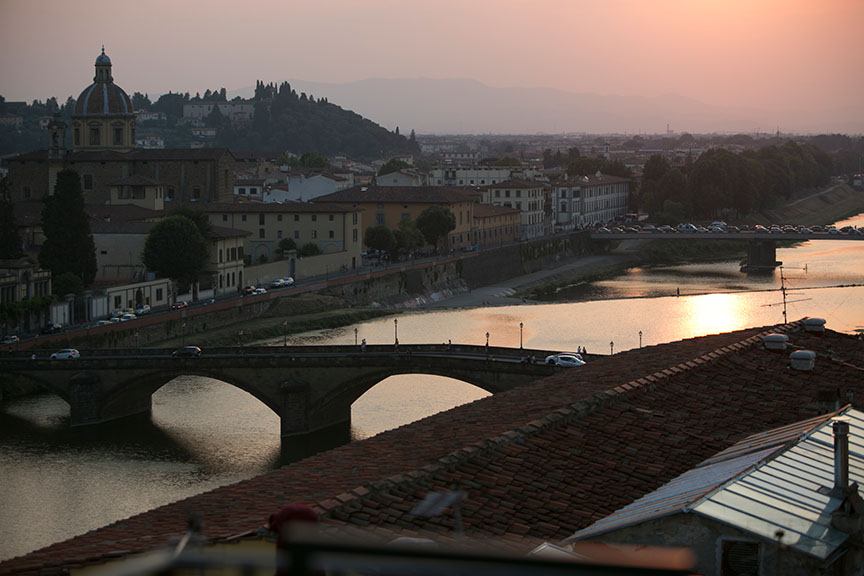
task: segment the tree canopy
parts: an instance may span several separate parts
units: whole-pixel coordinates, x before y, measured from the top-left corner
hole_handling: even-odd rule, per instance
[[[42,228],[45,239],[39,254],[40,265],[51,270],[53,276],[59,276],[65,273],[71,273],[79,277],[85,288],[93,284],[97,270],[95,245],[91,232],[89,217],[85,209],[80,177],[76,171],[68,169],[58,172],[54,194],[46,197],[42,211]]]
[[[8,182],[8,177],[4,177],[0,182],[0,259],[14,259],[22,256],[22,240],[18,232],[14,215],[14,206],[11,199]]]
[[[455,216],[449,209],[438,205],[432,205],[425,209],[416,219],[416,227],[421,232],[428,243],[434,246],[437,253],[439,239],[447,234],[455,228]]]
[[[146,267],[185,286],[196,282],[205,265],[208,254],[207,242],[194,221],[180,213],[162,219],[153,226],[146,241],[142,258]]]
[[[384,225],[376,225],[367,228],[364,235],[364,243],[368,249],[386,251],[391,251],[395,243],[392,231]]]
[[[379,170],[377,174],[379,176],[381,176],[402,170],[410,167],[408,163],[402,160],[394,158],[385,163]]]

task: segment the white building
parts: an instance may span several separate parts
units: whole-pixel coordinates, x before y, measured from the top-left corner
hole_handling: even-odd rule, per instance
[[[629,179],[606,175],[599,172],[594,175],[562,180],[553,184],[552,209],[552,224],[555,231],[572,230],[606,223],[624,215],[629,211]]]
[[[324,195],[348,188],[353,180],[339,176],[328,174],[308,174],[301,172],[294,172],[286,175],[283,182],[273,183],[263,194],[263,202],[307,202]]]
[[[405,187],[416,187],[425,185],[425,176],[416,170],[404,169],[379,176],[374,179],[377,186]]]
[[[243,124],[250,123],[254,117],[254,103],[250,101],[240,101],[238,102],[199,102],[184,104],[183,109],[183,118],[186,120],[200,121],[207,117],[211,114],[214,107],[218,107],[220,113],[231,120],[232,124]]]
[[[483,203],[514,208],[520,211],[520,239],[525,240],[530,240],[544,236],[546,227],[544,213],[545,207],[544,184],[537,182],[530,182],[518,180],[508,180],[487,187],[484,192]]]

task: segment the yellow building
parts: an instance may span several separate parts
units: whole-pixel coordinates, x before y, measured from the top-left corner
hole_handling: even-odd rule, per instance
[[[467,248],[473,245],[472,231],[474,207],[483,194],[471,188],[427,186],[417,187],[378,186],[362,187],[357,186],[316,198],[315,202],[335,203],[364,211],[366,227],[382,225],[394,231],[398,230],[401,220],[415,220],[429,206],[441,206],[450,210],[455,218],[455,229],[449,233],[444,246],[445,251]]]
[[[282,203],[248,203],[232,204],[214,203],[196,205],[199,209],[206,213],[213,225],[244,231],[248,233],[245,239],[245,252],[248,256],[251,264],[271,262],[277,258],[277,251],[281,240],[291,238],[298,249],[309,243],[316,245],[322,254],[341,254],[336,268],[355,268],[361,264],[362,228],[361,210],[334,204]]]

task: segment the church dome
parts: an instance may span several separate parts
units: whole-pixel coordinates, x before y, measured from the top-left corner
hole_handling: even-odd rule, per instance
[[[82,91],[77,100],[74,115],[79,116],[130,115],[134,114],[131,100],[124,90],[114,83],[111,73],[111,60],[105,53],[103,48],[102,52],[95,61],[96,72],[93,83]]]

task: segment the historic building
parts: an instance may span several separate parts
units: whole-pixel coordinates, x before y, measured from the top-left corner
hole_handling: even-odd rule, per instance
[[[49,124],[49,149],[22,154],[10,160],[10,188],[13,201],[42,198],[53,193],[56,175],[62,169],[72,169],[80,173],[86,203],[107,204],[111,197],[111,186],[117,182],[135,176],[145,177],[163,187],[165,201],[231,201],[233,196],[235,159],[229,150],[217,148],[189,149],[136,149],[136,116],[130,97],[113,80],[111,59],[102,50],[95,63],[95,75],[92,83],[81,92],[77,101],[71,127],[71,134],[66,133],[70,127],[57,116]]]

